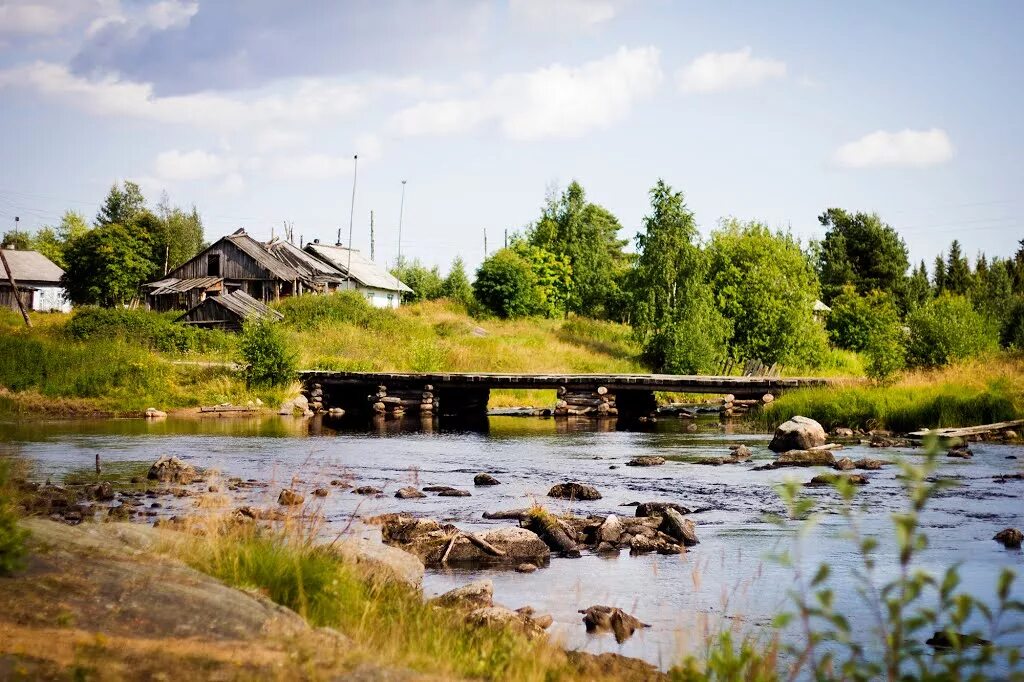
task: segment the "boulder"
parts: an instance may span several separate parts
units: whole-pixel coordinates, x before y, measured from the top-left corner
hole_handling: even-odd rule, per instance
[[[842,438],[854,438],[854,433],[852,429],[845,427],[838,427],[832,430],[833,437]]]
[[[617,607],[612,607],[601,605],[595,605],[578,612],[583,614],[583,621],[588,633],[614,632],[616,640],[620,644],[630,638],[637,629],[649,627],[649,626],[630,614]]]
[[[627,466],[642,467],[657,466],[665,464],[666,461],[664,457],[658,456],[637,456],[627,462]]]
[[[881,460],[870,458],[863,458],[855,461],[855,468],[863,470],[877,470],[881,469],[883,465],[887,463],[887,462]]]
[[[684,518],[682,514],[676,510],[671,508],[666,508],[662,513],[663,520],[661,525],[660,530],[677,542],[681,543],[685,546],[692,546],[700,543],[695,532],[695,522],[690,519]]]
[[[90,492],[93,499],[100,501],[110,501],[114,499],[115,493],[112,484],[108,481],[103,481],[91,488]]]
[[[468,491],[456,489],[450,489],[448,490],[444,490],[438,493],[438,496],[447,497],[468,497],[472,494]]]
[[[473,610],[467,616],[467,622],[482,627],[514,628],[519,630],[529,638],[538,638],[544,634],[544,624],[550,625],[549,616],[542,619],[533,617],[531,610],[525,610],[515,611],[502,606],[494,605]]]
[[[522,563],[515,567],[516,572],[523,573],[534,573],[537,569],[537,565],[527,562]]]
[[[474,609],[493,606],[493,582],[488,579],[482,579],[451,590],[429,601],[429,603],[440,607]]]
[[[1014,528],[1006,528],[995,535],[993,539],[1001,543],[1007,548],[1020,548],[1024,539],[1024,534],[1021,530]]]
[[[426,498],[425,494],[412,486],[406,486],[395,492],[395,497],[399,499],[407,499]]]
[[[312,494],[317,497],[321,497],[321,498],[329,496],[329,489],[321,487],[322,488],[317,488],[312,491]]]
[[[965,459],[969,459],[973,457],[973,451],[966,445],[959,445],[953,447],[948,450],[947,455],[949,457]]]
[[[189,484],[199,479],[199,474],[195,468],[175,456],[161,456],[150,468],[147,475],[148,479],[166,483]]]
[[[816,420],[797,415],[778,426],[769,447],[773,452],[781,453],[792,450],[807,450],[814,447],[824,445],[827,440],[825,431]]]
[[[429,567],[441,566],[443,558],[446,565],[515,567],[523,563],[545,565],[550,559],[550,549],[536,534],[529,530],[517,527],[499,527],[475,535],[483,543],[474,543],[467,535],[451,524],[441,524],[431,519],[418,519],[403,515],[390,514],[383,517],[382,534],[384,542],[416,555]],[[496,556],[479,545],[485,544],[498,551]]]
[[[382,493],[381,489],[371,486],[361,486],[352,490],[353,494],[368,495],[376,495]]]
[[[827,450],[791,450],[778,455],[775,461],[771,464],[771,468],[794,467],[825,466],[834,468],[836,464],[835,458],[831,452]]]
[[[835,461],[835,468],[839,470],[844,471],[850,470],[856,468],[856,464],[853,460],[848,457],[844,457],[839,459]]]
[[[730,459],[735,462],[744,462],[750,460],[753,453],[747,446],[741,444],[737,445],[730,445],[731,454],[729,458]]]
[[[333,551],[347,560],[369,569],[368,573],[375,578],[402,583],[417,590],[421,588],[425,565],[414,555],[376,540],[352,537],[340,540],[326,545]]]
[[[844,480],[854,485],[866,485],[868,482],[868,478],[860,474],[822,474],[814,477],[809,482],[804,484],[807,487],[820,487],[831,486],[840,480]]]
[[[474,478],[474,485],[481,486],[489,486],[498,485],[501,483],[495,477],[487,473],[479,473]]]
[[[623,526],[617,515],[611,514],[604,521],[598,529],[597,534],[598,542],[616,544],[619,542],[623,532]]]
[[[282,489],[279,494],[278,501],[280,505],[290,506],[301,505],[304,501],[304,496],[296,491],[291,489]]]
[[[154,419],[165,418],[168,416],[167,412],[156,409],[157,408],[150,407],[145,410],[144,417],[148,419]]]
[[[638,504],[635,513],[635,517],[648,517],[656,515],[660,516],[664,510],[670,508],[675,510],[684,515],[692,513],[691,510],[678,504],[670,502],[646,502]]]
[[[567,482],[554,485],[548,492],[549,497],[564,499],[581,500],[596,500],[601,499],[601,495],[594,487],[576,482]]]
[[[440,493],[450,491],[456,491],[457,489],[453,487],[449,486],[437,485],[430,485],[422,488],[423,492]]]

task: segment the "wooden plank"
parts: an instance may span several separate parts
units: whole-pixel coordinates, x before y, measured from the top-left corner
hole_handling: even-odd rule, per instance
[[[931,435],[937,436],[941,438],[960,438],[1024,426],[1024,419],[977,426],[957,428],[946,428],[926,429],[913,432],[907,434],[908,438],[921,439]]]

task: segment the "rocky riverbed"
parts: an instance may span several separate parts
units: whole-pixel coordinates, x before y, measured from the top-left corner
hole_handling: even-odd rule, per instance
[[[634,655],[666,668],[687,643],[698,644],[702,628],[725,622],[762,630],[784,602],[789,573],[764,557],[793,543],[793,527],[772,525],[765,516],[784,512],[773,486],[786,479],[824,483],[823,476],[856,475],[864,478],[858,495],[866,504],[865,528],[882,539],[882,561],[892,556],[888,515],[903,505],[897,462],[919,460],[921,451],[887,442],[876,448],[848,436],[827,462],[820,455],[790,456],[799,466],[777,467],[770,434],[726,434],[710,421],[691,434],[672,421],[650,425],[646,432],[600,431],[595,423],[579,422],[572,428],[551,419],[491,418],[486,432],[424,432],[416,428],[379,433],[334,431],[328,422],[309,430],[301,420],[240,420],[225,424],[106,422],[0,425],[0,447],[32,460],[39,482],[63,485],[66,473],[93,468],[97,453],[105,470],[136,467],[137,484],[111,500],[104,489],[85,493],[83,514],[124,516],[152,522],[205,511],[199,500],[223,495],[223,506],[248,509],[253,515],[285,513],[291,506],[279,504],[284,489],[301,497],[300,506],[323,515],[325,536],[342,532],[374,538],[399,529],[398,519],[430,519],[433,539],[421,547],[427,568],[422,585],[428,598],[482,578],[491,580],[495,601],[553,617],[546,631],[569,647]],[[1014,444],[976,443],[969,458],[943,457],[940,475],[962,484],[944,492],[924,517],[932,542],[922,561],[933,570],[961,560],[965,586],[980,596],[991,595],[1000,566],[1023,567],[1021,552],[991,539],[1003,528],[1024,526],[1020,472],[1024,449]],[[867,617],[848,579],[857,557],[842,536],[835,491],[827,484],[804,488],[826,515],[805,546],[806,563],[831,562],[837,582],[837,602],[854,621]],[[595,606],[618,607],[647,626],[624,638],[584,627],[585,612]],[[165,454],[199,469],[219,471],[190,482],[148,480],[148,466]],[[638,514],[647,502],[675,503],[675,514]],[[546,522],[517,513],[541,504],[551,516]],[[562,547],[551,536],[556,529],[572,542],[576,551]],[[486,546],[504,553],[511,560],[477,561],[478,555],[501,559]],[[684,529],[700,544],[685,541]]]

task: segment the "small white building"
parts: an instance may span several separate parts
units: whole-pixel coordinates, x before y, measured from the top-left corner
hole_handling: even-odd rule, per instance
[[[64,273],[62,269],[39,252],[9,249],[4,249],[3,253],[13,275],[23,302],[29,310],[40,311],[70,311],[71,305],[66,296],[60,280]],[[4,268],[0,265],[0,306],[18,310],[17,301],[14,297]]]
[[[354,289],[364,295],[370,304],[379,308],[396,308],[400,306],[402,294],[413,293],[412,289],[400,281],[383,267],[365,257],[357,249],[351,249],[338,245],[328,245],[315,241],[306,245],[306,250],[318,258],[328,263],[341,273],[344,278],[337,290]]]

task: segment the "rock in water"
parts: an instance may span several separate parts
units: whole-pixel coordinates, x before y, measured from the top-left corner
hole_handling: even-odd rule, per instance
[[[148,479],[166,483],[189,484],[198,479],[199,475],[196,469],[175,456],[161,456],[150,468],[147,475]]]
[[[877,470],[881,469],[883,465],[887,463],[881,460],[870,458],[863,458],[855,461],[855,468],[865,470]]]
[[[835,458],[831,452],[826,450],[790,450],[779,455],[771,465],[771,468],[794,467],[825,466],[834,468],[836,464]]]
[[[617,544],[619,541],[623,532],[623,526],[617,515],[611,514],[605,520],[599,528],[597,534],[599,543],[606,543]]]
[[[282,489],[279,494],[278,501],[280,505],[290,506],[301,505],[304,501],[304,496],[294,490],[288,489]]]
[[[433,599],[429,603],[441,607],[474,609],[493,606],[493,584],[491,580],[485,579],[476,581],[449,591]]]
[[[376,495],[381,493],[382,491],[378,488],[371,486],[362,486],[356,488],[352,491],[354,494],[367,495]]]
[[[474,478],[474,484],[478,486],[489,486],[498,485],[501,483],[495,477],[487,473],[479,473]]]
[[[798,415],[779,425],[769,446],[772,451],[780,453],[792,450],[805,450],[822,445],[827,442],[826,434],[822,426],[815,420]]]
[[[438,496],[447,497],[468,497],[472,494],[468,491],[456,489],[451,489],[449,490],[444,490],[438,493]]]
[[[730,459],[734,462],[745,462],[752,458],[752,451],[745,445],[740,444],[738,445],[730,445],[731,454],[729,459]]]
[[[845,427],[838,427],[833,430],[833,435],[839,438],[851,438],[855,435],[852,429]]]
[[[856,464],[853,460],[848,457],[844,457],[835,461],[835,466],[838,470],[845,471],[850,470],[856,468]]]
[[[631,459],[626,466],[644,467],[664,465],[666,461],[664,457],[658,456],[638,456]]]
[[[401,499],[407,499],[426,498],[425,494],[412,486],[408,486],[400,489],[395,493],[395,497]]]
[[[613,631],[617,642],[622,643],[632,636],[636,629],[645,628],[650,626],[619,608],[600,605],[595,605],[578,612],[584,614],[583,621],[588,633]]]
[[[669,502],[645,502],[637,505],[635,517],[647,517],[655,515],[660,515],[665,509],[670,508],[675,510],[684,515],[692,513],[691,510],[678,504]]]
[[[864,475],[858,474],[846,474],[842,475],[834,474],[822,474],[812,478],[810,482],[803,484],[807,487],[823,487],[830,486],[840,480],[844,480],[854,485],[866,485],[869,481]]]
[[[565,482],[554,486],[548,491],[548,496],[563,499],[586,500],[596,500],[601,499],[601,495],[594,487],[576,482]]]
[[[1006,528],[995,535],[993,539],[1003,544],[1007,548],[1020,548],[1024,539],[1024,534],[1021,530],[1014,528]]]
[[[949,449],[947,456],[949,457],[965,459],[969,459],[973,457],[973,451],[966,445],[959,445]]]
[[[520,564],[515,568],[516,572],[523,573],[534,573],[537,569],[537,565],[527,562],[523,562],[525,563]]]
[[[684,518],[677,510],[670,508],[666,508],[662,513],[663,520],[660,529],[675,540],[682,543],[685,546],[693,546],[700,543],[695,532],[695,522],[689,519]]]

